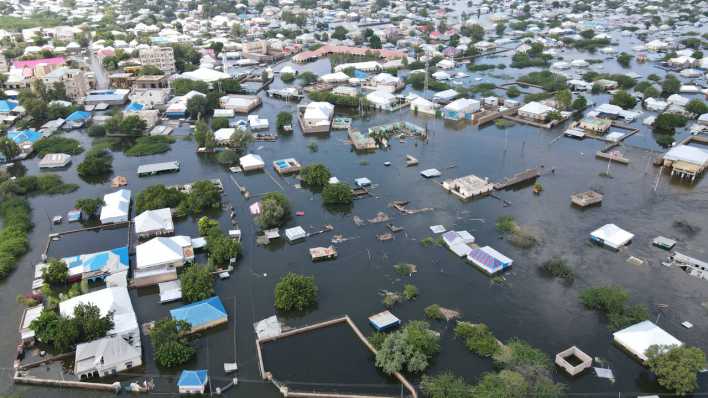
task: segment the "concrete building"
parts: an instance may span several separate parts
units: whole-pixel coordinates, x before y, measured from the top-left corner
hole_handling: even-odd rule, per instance
[[[143,65],[154,65],[167,74],[172,74],[176,72],[176,69],[174,55],[174,51],[172,47],[168,47],[150,46],[152,47],[144,48],[139,50],[139,56],[140,60]]]
[[[84,71],[66,67],[60,67],[47,74],[42,78],[46,86],[50,87],[57,83],[63,83],[65,88],[67,97],[73,100],[85,97],[90,88],[89,82]]]
[[[483,195],[493,191],[493,184],[486,179],[483,179],[474,175],[470,175],[462,177],[443,181],[442,185],[444,189],[454,194],[462,199],[468,199],[477,196]]]
[[[142,354],[140,346],[136,346],[132,345],[120,337],[114,336],[108,336],[106,337],[77,345],[75,353],[75,357],[74,374],[81,379],[92,377],[100,377],[113,376],[117,373],[142,365]]]

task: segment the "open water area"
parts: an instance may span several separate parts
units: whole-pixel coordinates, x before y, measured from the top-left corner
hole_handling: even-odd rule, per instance
[[[676,250],[701,259],[708,259],[708,188],[703,178],[691,186],[663,175],[655,189],[658,169],[651,164],[659,149],[648,129],[638,120],[631,124],[642,129],[621,148],[630,165],[610,164],[607,178],[608,164],[593,155],[607,144],[589,139],[582,141],[561,137],[563,127],[547,130],[518,124],[502,130],[492,123],[481,128],[414,115],[405,109],[393,113],[373,112],[354,116],[353,126],[360,129],[401,120],[428,127],[429,141],[391,139],[391,148],[361,155],[351,150],[344,130],[321,136],[303,136],[295,121],[292,135],[281,135],[276,142],[254,143],[250,149],[266,161],[266,173],[233,174],[208,155],[195,154],[195,142],[178,138],[168,153],[135,159],[114,152],[114,175],[127,176],[133,196],[152,184],[180,184],[219,177],[224,185],[223,204],[233,206],[243,235],[243,254],[229,280],[216,280],[216,290],[227,310],[230,322],[204,333],[194,342],[198,355],[183,369],[208,369],[212,387],[228,384],[232,376],[223,374],[223,363],[237,361],[239,383],[224,396],[280,397],[274,386],[260,380],[253,323],[274,314],[273,289],[280,277],[291,271],[314,276],[319,288],[318,306],[302,314],[277,314],[291,328],[348,315],[366,335],[373,333],[366,318],[383,310],[381,290],[400,291],[407,282],[418,286],[419,298],[395,305],[391,311],[403,321],[424,319],[423,309],[433,303],[460,311],[462,320],[486,323],[502,342],[517,336],[552,356],[574,344],[613,370],[615,382],[596,377],[591,371],[573,379],[555,371],[554,378],[567,384],[570,394],[581,396],[632,396],[661,392],[649,371],[614,345],[604,318],[582,307],[577,297],[582,288],[619,284],[631,293],[631,303],[646,304],[654,322],[684,342],[708,350],[708,285],[678,269],[660,265],[668,253],[651,245],[652,238],[662,235],[679,240]],[[264,350],[266,366],[279,381],[304,390],[398,392],[401,386],[375,369],[373,357],[348,329],[334,329],[281,340]],[[31,197],[34,226],[30,239],[32,248],[9,278],[0,284],[0,357],[2,361],[0,392],[17,392],[24,397],[98,397],[110,394],[12,385],[12,368],[22,307],[15,302],[16,295],[28,292],[49,233],[76,228],[77,224],[50,226],[50,218],[70,211],[76,199],[101,196],[112,191],[110,183],[86,184],[75,173],[84,155],[77,155],[69,169],[57,172],[65,181],[82,187],[69,195]],[[279,177],[270,166],[273,160],[295,157],[301,164],[324,163],[341,181],[351,184],[356,177],[368,177],[374,184],[371,197],[355,201],[351,208],[325,208],[318,193],[297,187],[295,177]],[[292,211],[304,211],[304,217],[292,217],[286,227],[301,225],[311,233],[330,223],[335,229],[296,244],[276,243],[264,248],[255,244],[257,228],[247,208],[263,193],[281,190],[291,199]],[[495,282],[445,248],[420,245],[419,240],[433,235],[428,226],[439,224],[453,230],[468,230],[480,245],[490,245],[514,260],[512,269]],[[492,197],[462,202],[438,185],[441,180],[472,174],[495,181],[541,164],[543,192],[536,196],[528,185],[496,194],[510,205]],[[492,368],[492,361],[472,355],[453,334],[454,322],[432,322],[433,328],[441,333],[441,351],[432,361],[428,375],[450,370],[472,382]],[[50,254],[73,255],[126,245],[126,229],[83,234],[54,241]],[[156,367],[149,338],[142,336],[144,366],[120,376],[120,381],[154,380],[157,387],[152,396],[177,396],[176,382],[180,369],[167,370]],[[507,214],[537,233],[542,243],[529,250],[515,248],[497,233],[494,220]],[[157,289],[130,290],[139,323],[165,318],[180,303],[160,304]],[[635,234],[632,244],[618,253],[590,244],[589,232],[611,222]],[[572,285],[545,277],[538,267],[552,256],[563,256],[576,272]],[[389,241],[379,241],[375,235],[387,232],[386,223],[355,226],[353,216],[370,219],[380,211],[390,215],[392,224],[406,228]],[[180,172],[140,178],[135,173],[139,164],[180,160]],[[349,239],[337,245],[338,259],[313,264],[307,249],[329,245],[334,233]],[[296,104],[268,98],[262,92],[263,106],[255,111],[275,126],[275,115],[282,110],[296,112]],[[592,189],[605,194],[602,206],[585,209],[571,208],[569,195]],[[434,207],[434,211],[404,216],[387,205],[394,200],[410,200],[409,208]],[[196,218],[176,221],[176,234],[197,236]],[[689,236],[672,225],[680,218],[702,229]],[[403,277],[393,269],[396,263],[415,263],[418,272]],[[295,68],[329,73],[329,61],[322,60]],[[14,169],[16,173],[40,174],[35,158]],[[224,230],[232,227],[227,210],[214,214]],[[418,172],[436,167],[443,176],[426,181]],[[245,200],[231,178],[251,191],[252,199]],[[87,149],[91,139],[80,132],[63,133],[80,139]],[[506,69],[499,72],[516,76],[535,69]],[[407,153],[420,160],[417,167],[405,167]],[[642,266],[625,262],[630,255],[646,260]],[[640,74],[663,73],[654,67],[641,66]],[[700,375],[701,391],[708,391],[707,377]],[[57,372],[51,367],[35,369],[36,374]],[[607,96],[591,96],[597,104],[607,101]],[[691,330],[681,327],[683,320],[695,324]],[[317,142],[316,153],[307,148],[309,142]],[[337,115],[353,115],[337,108]],[[277,78],[272,88],[283,87]],[[477,62],[507,63],[491,59]]]

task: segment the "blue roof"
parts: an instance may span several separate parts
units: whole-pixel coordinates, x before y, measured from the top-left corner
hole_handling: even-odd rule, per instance
[[[42,134],[40,132],[33,130],[23,130],[19,131],[12,131],[7,133],[7,137],[12,140],[16,143],[19,144],[23,142],[29,142],[34,143],[38,141],[38,140],[42,138]]]
[[[66,117],[66,121],[84,121],[88,120],[91,116],[91,113],[86,111],[75,111],[68,116]]]
[[[17,107],[17,103],[5,100],[0,100],[0,113],[8,113]]]
[[[171,317],[176,320],[183,320],[189,323],[194,328],[228,317],[226,311],[219,297],[215,296],[208,299],[190,304],[185,306],[170,310]]]
[[[137,112],[141,111],[144,107],[144,105],[139,103],[133,102],[132,102],[126,106],[124,110],[126,112]]]
[[[63,259],[70,271],[73,268],[82,267],[83,272],[91,272],[99,270],[109,265],[109,260],[114,256],[116,256],[118,261],[117,264],[119,268],[128,270],[129,264],[129,254],[128,249],[126,246],[117,248],[111,250],[69,257]]]
[[[199,386],[203,386],[207,383],[208,377],[207,370],[183,370],[177,383],[178,387]]]
[[[364,72],[359,70],[355,70],[353,74],[354,74],[354,77],[360,79],[364,79],[368,76],[367,73]]]

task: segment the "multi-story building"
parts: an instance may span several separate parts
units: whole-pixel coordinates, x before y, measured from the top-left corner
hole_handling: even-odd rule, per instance
[[[56,83],[62,83],[64,84],[67,97],[71,99],[76,99],[83,98],[87,93],[90,87],[88,80],[84,71],[66,67],[61,67],[45,75],[43,78],[45,85],[50,86]]]
[[[172,47],[165,47],[154,46],[146,48],[140,49],[139,54],[140,61],[144,65],[154,65],[167,74],[171,74],[176,72],[176,69],[174,57],[174,51]]]

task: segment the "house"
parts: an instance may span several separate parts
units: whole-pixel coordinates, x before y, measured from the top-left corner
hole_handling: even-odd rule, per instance
[[[261,170],[264,168],[265,164],[261,156],[256,154],[248,154],[243,156],[239,159],[239,163],[243,171],[248,171]]]
[[[167,208],[161,208],[163,209],[149,210],[145,211],[135,217],[134,222],[135,232],[139,238],[144,238],[165,235],[169,235],[174,233],[174,225],[173,225],[171,209]]]
[[[260,97],[252,95],[242,95],[230,94],[225,96],[224,96],[219,99],[220,107],[223,109],[228,109],[232,110],[237,113],[248,113],[250,112],[261,104],[261,100]]]
[[[228,74],[216,70],[203,67],[201,67],[193,71],[185,72],[178,76],[181,78],[197,81],[200,81],[208,83],[214,83],[220,80],[229,79],[232,77]]]
[[[74,309],[80,304],[92,304],[98,307],[101,316],[105,316],[112,312],[114,325],[112,329],[108,332],[108,336],[117,336],[134,346],[140,347],[141,343],[138,322],[132,305],[127,287],[108,287],[68,299],[59,303],[59,311],[62,316],[72,318],[74,313]]]
[[[300,171],[301,167],[300,163],[296,159],[292,158],[287,158],[285,159],[280,159],[273,162],[273,166],[276,172],[280,175],[285,175],[295,173]]]
[[[214,132],[214,136],[215,140],[218,145],[227,145],[230,141],[233,135],[235,134],[236,130],[235,128],[220,128]]]
[[[444,69],[453,69],[456,65],[454,61],[452,60],[447,59],[443,59],[436,64],[437,68]]]
[[[104,206],[102,206],[100,214],[100,220],[102,224],[127,222],[129,218],[131,195],[131,191],[126,189],[122,189],[112,193],[104,195]]]
[[[375,150],[377,147],[376,141],[372,137],[365,135],[358,130],[350,128],[348,131],[348,136],[352,144],[356,150],[360,151],[364,151]]]
[[[442,111],[444,119],[457,121],[462,120],[473,120],[473,113],[481,111],[481,104],[478,100],[464,98],[460,98],[451,102],[443,107]]]
[[[532,101],[519,108],[517,112],[519,116],[525,118],[533,120],[541,121],[545,121],[551,112],[555,111],[555,109],[536,101]]]
[[[133,282],[136,287],[155,285],[166,281],[175,280],[177,277],[177,268],[194,261],[194,251],[192,240],[189,236],[179,235],[172,237],[156,237],[146,242],[136,246],[136,268],[134,273]]]
[[[449,89],[438,92],[433,95],[432,101],[441,104],[445,104],[449,103],[460,95],[458,92],[452,89]]]
[[[400,78],[392,75],[388,73],[381,73],[367,80],[364,86],[365,89],[372,89],[378,91],[387,91],[393,93],[403,88],[405,85],[404,81]]]
[[[115,249],[66,257],[60,259],[67,265],[68,271],[68,281],[73,282],[80,281],[85,279],[90,281],[103,280],[110,275],[127,273],[129,266],[129,255],[128,248],[124,246]],[[39,273],[40,278],[42,273]]]
[[[334,114],[334,105],[327,102],[312,102],[305,106],[304,112],[300,118],[300,122],[303,133],[308,133],[329,132]]]
[[[209,380],[207,370],[183,370],[180,375],[179,379],[177,383],[179,394],[205,394],[207,385]]]
[[[87,378],[113,376],[120,372],[142,365],[142,353],[140,345],[132,345],[122,338],[117,336],[108,336],[85,343],[78,344],[75,351],[74,372],[75,376],[82,380]]]
[[[389,111],[394,109],[398,101],[396,96],[392,94],[388,91],[383,90],[379,90],[369,93],[366,97],[367,101],[375,108],[381,110],[387,110]]]
[[[613,341],[619,345],[644,363],[649,358],[645,355],[650,347],[655,345],[667,347],[679,347],[684,344],[679,340],[649,320],[646,320],[613,333]]]
[[[698,146],[694,146],[685,144],[681,144],[672,148],[663,156],[664,166],[671,167],[671,175],[689,179],[693,182],[697,176],[701,174],[708,166],[708,149]]]
[[[631,242],[634,236],[635,235],[624,230],[613,224],[607,224],[591,232],[591,240],[601,245],[604,245],[617,250]]]
[[[191,327],[191,333],[193,333],[217,326],[228,321],[228,316],[222,302],[217,295],[208,299],[196,302],[170,310],[170,316],[176,320],[183,320],[189,323]]]
[[[422,97],[416,96],[416,98],[411,101],[410,105],[411,111],[431,115],[436,115],[437,109],[440,105],[426,99]]]
[[[30,328],[32,321],[38,318],[41,314],[44,309],[44,305],[41,304],[36,306],[24,309],[22,317],[20,323],[19,331],[22,343],[28,345],[33,345],[35,338],[35,331]]]
[[[66,117],[63,127],[66,130],[76,129],[84,127],[89,120],[90,120],[92,116],[90,112],[82,111],[75,111]]]
[[[252,131],[263,130],[267,130],[269,127],[269,122],[267,118],[261,118],[257,115],[248,115],[247,118],[249,127]]]
[[[579,127],[585,130],[591,131],[597,133],[603,134],[608,131],[612,123],[611,121],[603,118],[591,117],[584,117],[579,123]]]
[[[127,103],[130,90],[126,89],[110,89],[106,90],[94,90],[88,92],[84,99],[84,105],[96,105],[100,104],[115,105],[123,105]]]
[[[340,71],[341,72],[337,72],[326,74],[318,78],[319,81],[326,83],[342,83],[347,82],[350,78],[350,76],[345,73]]]
[[[443,181],[442,186],[444,189],[454,194],[463,200],[478,196],[484,195],[494,190],[493,184],[488,181],[488,179],[483,179],[474,175],[469,175],[462,177]]]
[[[667,102],[655,99],[650,97],[651,98],[647,98],[644,102],[645,107],[649,110],[655,112],[663,112],[669,105]]]
[[[62,153],[49,153],[44,156],[39,162],[39,169],[52,168],[61,168],[67,166],[71,161],[71,155],[66,154]]]
[[[304,239],[307,237],[307,233],[301,226],[297,226],[295,227],[289,228],[285,230],[285,234],[289,242],[294,242],[298,240]]]
[[[442,237],[443,241],[448,248],[459,257],[465,257],[470,253],[472,249],[470,245],[475,242],[475,238],[467,231],[448,231],[443,233]]]
[[[374,328],[378,332],[383,332],[399,326],[401,323],[400,319],[393,315],[390,311],[387,310],[373,315],[368,318],[369,322]]]
[[[492,275],[510,267],[514,261],[488,246],[484,246],[484,247],[472,249],[467,255],[467,260],[471,262],[487,274]]]

